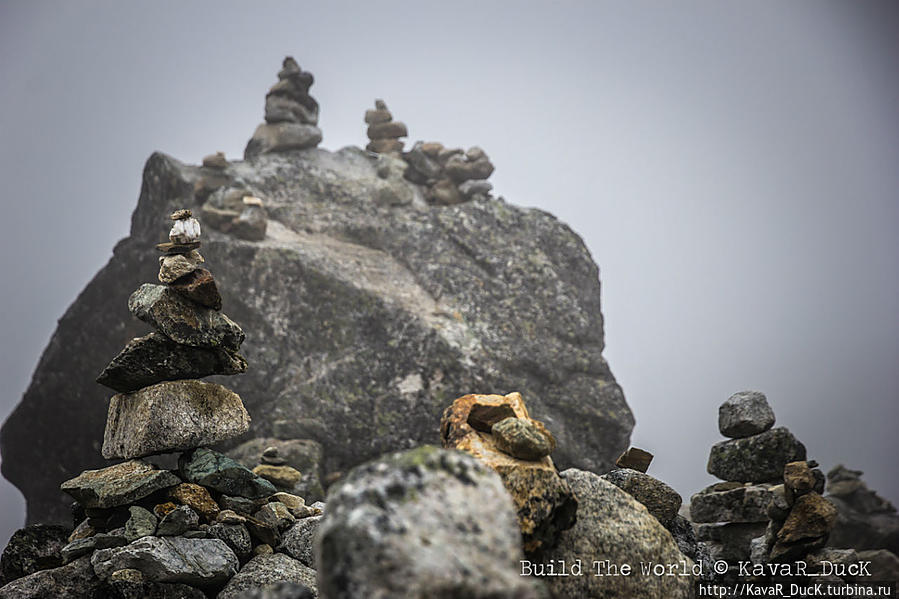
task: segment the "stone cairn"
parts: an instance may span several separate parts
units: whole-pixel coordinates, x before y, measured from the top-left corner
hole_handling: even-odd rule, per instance
[[[425,198],[430,204],[447,205],[488,198],[493,185],[486,181],[495,169],[482,148],[472,147],[465,151],[458,148],[450,149],[437,142],[425,142],[417,141],[409,152],[404,153],[402,157],[407,164],[404,176],[409,182],[425,186]]]
[[[392,120],[392,115],[383,100],[377,99],[375,103],[375,109],[366,110],[364,120],[367,125],[367,135],[370,141],[365,148],[369,151],[381,154],[393,154],[398,155],[402,152],[404,144],[399,138],[408,136],[407,129],[404,123]]]
[[[266,97],[265,110],[265,123],[259,125],[245,148],[245,159],[264,153],[315,148],[322,141],[322,133],[318,126],[319,106],[316,100],[308,92],[314,80],[313,74],[302,70],[294,59],[288,55],[284,60],[278,75],[279,81],[271,87]]]
[[[713,484],[692,496],[690,504],[690,514],[697,537],[708,549],[713,560],[723,560],[732,565],[730,571],[737,572],[737,562],[749,560],[751,539],[764,534],[768,524],[767,506],[782,487],[784,470],[788,463],[805,460],[806,448],[785,427],[773,428],[775,417],[764,394],[754,391],[745,391],[733,395],[719,407],[718,423],[720,432],[729,439],[715,444],[711,450],[707,468],[707,472],[727,482]]]
[[[180,582],[228,598],[273,570],[296,586],[297,597],[305,586],[315,588],[315,571],[310,567],[312,519],[322,513],[319,506],[306,506],[303,498],[277,489],[291,487],[300,472],[279,464],[276,452],[267,452],[268,467],[252,471],[231,458],[205,447],[239,436],[249,429],[250,418],[239,396],[221,385],[197,380],[208,375],[233,375],[246,371],[247,361],[237,353],[245,337],[240,327],[221,312],[221,296],[199,250],[200,225],[187,209],[173,212],[169,242],[156,245],[162,253],[158,278],[163,285],[143,284],[128,300],[131,313],[157,330],[129,342],[100,375],[97,381],[119,392],[111,398],[102,451],[104,458],[128,460],[99,470],[88,470],[60,486],[75,499],[76,528],[61,551],[65,564],[85,557],[99,580],[108,585],[148,585]],[[161,469],[144,458],[179,452],[176,470]],[[149,586],[138,587],[131,596],[148,596]],[[184,591],[179,596],[195,596]]]

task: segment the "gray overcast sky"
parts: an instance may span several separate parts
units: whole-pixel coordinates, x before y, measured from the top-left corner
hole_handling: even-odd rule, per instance
[[[17,403],[60,315],[109,256],[116,241],[127,235],[144,161],[156,149],[191,163],[218,149],[237,159],[262,116],[265,95],[286,53],[315,74],[325,149],[364,144],[363,111],[379,96],[409,128],[411,138],[485,148],[496,166],[494,189],[512,203],[550,210],[582,235],[601,269],[608,359],[638,419],[632,442],[657,454],[651,472],[688,496],[713,480],[704,472],[709,448],[717,439],[717,406],[733,392],[751,388],[766,391],[780,423],[791,428],[826,469],[839,462],[864,470],[868,484],[895,501],[899,496],[895,467],[899,382],[899,12],[894,2],[380,2],[0,2],[0,178],[3,182],[2,293],[0,316],[0,403],[4,416]],[[23,518],[21,496],[4,481],[0,496],[0,542]]]

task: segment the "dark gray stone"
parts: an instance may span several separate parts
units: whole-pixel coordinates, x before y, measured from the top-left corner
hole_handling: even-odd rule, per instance
[[[745,438],[728,440],[717,443],[711,449],[707,469],[710,474],[727,481],[750,482],[776,482],[782,480],[784,467],[787,463],[806,459],[806,447],[795,438],[787,428],[779,427]]]
[[[733,438],[742,438],[761,433],[771,428],[775,422],[775,416],[767,401],[766,397],[763,393],[756,391],[744,391],[733,395],[719,407],[719,429],[722,435]]]
[[[531,420],[512,417],[503,420],[493,425],[491,430],[498,449],[514,457],[525,460],[538,460],[550,454],[555,447],[555,440],[542,424],[537,423]]]
[[[265,555],[259,555],[250,560],[228,583],[222,591],[218,594],[217,599],[238,599],[249,591],[257,591],[267,589],[285,581],[303,585],[313,592],[313,597],[317,597],[316,571],[302,564],[298,561],[284,554],[276,553]]]
[[[225,542],[234,552],[240,560],[246,560],[252,553],[252,541],[249,532],[243,524],[230,524],[214,523],[207,528],[207,533],[210,538],[217,538]]]
[[[199,525],[199,517],[197,513],[187,505],[181,505],[164,516],[160,522],[157,528],[156,534],[161,537],[181,535],[189,530],[194,529]]]
[[[665,525],[676,516],[682,503],[682,498],[674,489],[665,483],[647,474],[629,468],[619,468],[611,471],[600,477],[625,491],[646,507],[649,512],[661,523]]]
[[[298,520],[293,526],[284,533],[281,543],[277,549],[286,553],[307,566],[315,568],[313,545],[315,535],[323,516],[313,516]]]
[[[216,277],[227,313],[250,335],[241,352],[252,365],[246,374],[228,381],[254,417],[248,438],[273,436],[276,421],[317,420],[315,435],[289,433],[288,438],[312,438],[324,446],[323,472],[342,471],[385,452],[440,441],[435,426],[444,408],[466,390],[518,389],[528,398],[530,411],[550,423],[558,444],[552,459],[562,468],[573,466],[599,472],[607,471],[627,445],[634,420],[605,360],[598,270],[580,236],[549,214],[496,199],[447,207],[426,206],[421,189],[401,178],[382,179],[368,154],[352,147],[334,153],[319,149],[261,156],[229,167],[257,197],[280,199],[268,207],[267,239],[252,243],[205,226],[202,252],[216,267]],[[95,449],[96,437],[106,419],[107,392],[84,374],[100,372],[128,341],[148,331],[125,310],[130,291],[157,277],[158,263],[152,249],[160,235],[160,223],[194,193],[194,185],[208,169],[190,166],[156,153],[146,163],[141,199],[133,216],[131,233],[63,316],[20,406],[11,414],[0,437],[3,473],[26,496],[29,522],[69,522],[69,506],[58,494],[59,480],[105,464]],[[403,207],[376,204],[373,199],[384,186],[415,199]],[[45,455],[54,455],[54,469],[44,468]]]
[[[122,546],[128,544],[128,539],[123,535],[107,533],[98,533],[90,537],[75,540],[63,547],[62,550],[63,562],[68,563],[82,556],[90,553],[98,549],[104,549]]]
[[[701,565],[701,573],[700,580],[707,582],[715,579],[714,564],[709,551],[705,544],[699,542],[696,538],[692,523],[681,515],[677,515],[664,526],[670,532],[677,545],[679,550],[696,564]]]
[[[138,569],[149,581],[182,583],[197,586],[213,586],[222,584],[238,571],[238,559],[227,545],[219,539],[186,539],[182,537],[144,537],[126,546],[95,551],[91,557],[91,563],[99,578],[108,579],[114,571],[129,568]]]
[[[258,476],[234,460],[220,453],[204,448],[199,448],[193,451],[182,454],[179,458],[179,469],[185,480],[210,488],[225,494],[253,499],[267,497],[272,495],[278,491],[271,483]]]
[[[85,556],[63,566],[45,570],[41,570],[13,581],[0,588],[0,599],[104,599],[109,596],[102,581],[95,575],[89,557]]]
[[[766,510],[772,498],[771,485],[765,485],[739,486],[735,488],[728,488],[717,484],[709,487],[692,496],[690,504],[690,515],[693,522],[702,523],[725,522],[764,522],[768,520]]]
[[[129,543],[139,538],[152,535],[156,532],[157,526],[157,518],[151,511],[139,506],[133,506],[129,507],[130,517],[125,525],[124,537]]]
[[[11,536],[0,558],[0,587],[14,580],[41,570],[59,567],[63,564],[62,548],[67,544],[67,538],[71,530],[62,526],[38,524],[33,524],[18,530]]]

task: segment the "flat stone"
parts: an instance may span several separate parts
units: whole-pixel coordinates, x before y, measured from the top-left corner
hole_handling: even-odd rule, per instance
[[[224,153],[220,151],[206,156],[202,160],[202,166],[209,168],[223,169],[228,167],[228,162]]]
[[[281,466],[265,464],[257,465],[252,472],[269,481],[274,485],[282,489],[292,489],[299,483],[302,478],[301,472],[290,466]]]
[[[249,429],[250,418],[239,396],[221,385],[194,380],[181,380],[159,383],[132,393],[114,395],[110,402],[102,452],[106,459],[140,457],[154,454],[188,450],[201,445],[214,444],[241,435]]]
[[[139,506],[131,506],[129,509],[130,516],[125,525],[124,537],[129,543],[143,537],[151,536],[156,532],[157,526],[157,518],[151,511]]]
[[[700,523],[725,522],[764,522],[768,520],[766,509],[773,497],[770,485],[737,486],[729,489],[719,490],[713,485],[692,496],[690,504],[690,516],[693,522]]]
[[[221,347],[234,353],[238,350],[245,337],[239,326],[223,314],[217,311],[197,305],[170,288],[160,285],[144,284],[129,297],[128,306],[131,313],[136,317],[146,322],[177,343],[200,347]]]
[[[247,559],[252,553],[253,546],[251,537],[245,526],[241,523],[232,524],[220,523],[214,523],[209,526],[207,533],[210,538],[218,538],[227,544],[241,561]]]
[[[648,468],[651,463],[654,456],[651,453],[639,448],[633,447],[629,447],[616,461],[616,465],[620,468],[629,468],[643,473],[647,472]]]
[[[673,488],[661,481],[647,474],[631,469],[615,469],[600,477],[625,491],[646,507],[649,512],[664,525],[670,522],[677,514],[682,502],[682,498]]]
[[[305,502],[304,498],[293,494],[282,492],[278,492],[272,496],[272,501],[277,501],[285,505],[289,509],[296,509],[305,506]]]
[[[405,143],[397,139],[378,139],[376,140],[372,140],[365,146],[368,151],[384,154],[389,153],[402,153]]]
[[[195,483],[182,483],[171,490],[169,494],[175,500],[182,504],[190,507],[201,516],[210,522],[214,521],[220,510],[218,505],[211,496],[207,489]]]
[[[99,533],[90,537],[73,540],[62,548],[61,553],[64,563],[68,563],[84,555],[91,553],[95,550],[121,546],[128,544],[128,541],[125,536],[103,533]]]
[[[261,589],[265,589],[286,582],[302,585],[314,592],[317,587],[315,570],[284,554],[275,553],[267,555],[259,555],[250,560],[228,583],[222,591],[218,594],[217,599],[243,599],[246,592]]]
[[[405,124],[398,121],[392,121],[383,123],[371,124],[367,130],[367,135],[370,140],[383,139],[393,139],[407,136],[408,132]]]
[[[90,560],[94,570],[100,578],[106,579],[115,571],[127,568],[140,570],[149,581],[183,583],[196,586],[213,586],[223,584],[238,571],[239,564],[236,554],[220,539],[186,539],[182,537],[145,537],[123,547],[95,551]]]
[[[446,174],[454,181],[458,183],[468,180],[483,180],[488,178],[494,170],[492,163],[485,157],[472,161],[467,160],[462,156],[457,154],[450,157],[447,161],[445,167]]]
[[[750,559],[751,554],[751,540],[764,534],[767,524],[766,522],[756,522],[754,523],[707,523],[695,525],[696,536],[699,541],[705,543],[713,560],[722,560],[732,564]]]
[[[507,418],[493,425],[492,434],[497,448],[502,451],[514,457],[525,460],[538,460],[551,454],[556,444],[555,439],[541,422],[530,419],[516,418]]]
[[[710,474],[727,481],[751,482],[776,482],[782,479],[784,468],[787,463],[806,459],[806,450],[803,444],[798,441],[788,429],[779,427],[749,437],[724,441],[715,444],[711,449],[707,469]]]
[[[250,515],[256,512],[263,505],[268,502],[269,497],[253,499],[237,496],[222,495],[219,499],[219,503],[222,510],[230,510],[239,514]]]
[[[268,94],[265,103],[265,122],[270,123],[289,122],[317,126],[319,116],[318,111],[318,105],[307,106],[285,95],[277,94]]]
[[[775,422],[775,416],[767,401],[766,395],[757,391],[744,391],[733,395],[719,407],[719,430],[723,436],[734,438],[743,438],[763,432],[771,428]]]
[[[205,261],[198,251],[193,250],[185,254],[176,254],[163,256],[159,257],[160,269],[158,275],[158,279],[165,284],[169,284],[182,277],[187,275],[197,269],[201,263]]]
[[[248,158],[257,155],[267,153],[306,149],[316,147],[322,140],[322,132],[316,125],[288,122],[281,122],[277,123],[264,123],[259,125],[247,145],[244,155]]]
[[[99,376],[97,382],[122,393],[132,392],[162,382],[183,379],[193,379],[213,375],[231,375],[243,373],[247,370],[247,362],[243,356],[220,348],[193,347],[177,343],[160,333],[153,332],[143,337],[132,339],[118,355],[110,362]]]
[[[225,509],[220,511],[216,517],[218,523],[233,525],[234,524],[242,524],[247,521],[247,517],[239,514],[230,509]]]
[[[210,271],[203,268],[198,268],[171,283],[169,287],[188,299],[204,307],[216,310],[221,310],[222,300],[215,281]]]
[[[186,254],[197,249],[201,246],[201,242],[197,241],[185,243],[178,243],[170,241],[162,243],[156,244],[156,249],[167,254]]]
[[[298,560],[305,565],[314,568],[315,564],[313,545],[313,540],[323,516],[311,516],[296,521],[283,535],[278,550],[283,552]]]
[[[271,496],[278,490],[268,481],[258,476],[234,460],[220,453],[201,447],[192,452],[182,454],[179,458],[179,469],[186,480],[223,493],[252,499]]]
[[[214,229],[224,232],[229,232],[231,228],[233,221],[240,216],[240,210],[221,208],[213,206],[207,201],[202,208],[202,215],[206,224]]]
[[[151,465],[139,460],[132,460],[101,469],[85,471],[78,476],[63,483],[60,488],[70,495],[86,508],[109,508],[133,503],[157,491],[179,484],[181,480],[171,472],[157,469]]]

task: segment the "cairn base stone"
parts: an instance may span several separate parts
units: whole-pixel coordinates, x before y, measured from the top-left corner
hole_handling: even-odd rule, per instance
[[[159,383],[132,393],[115,395],[110,402],[102,452],[105,459],[121,458],[126,459],[162,453],[188,450],[195,447],[214,444],[241,435],[249,429],[250,418],[239,396],[221,385],[194,380],[184,380]]]
[[[245,150],[245,157],[247,158],[264,153],[306,149],[315,147],[322,141],[322,132],[317,126],[292,122],[260,123],[249,142]]]

